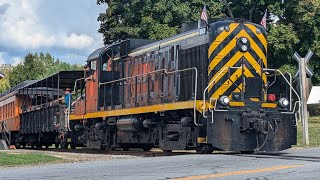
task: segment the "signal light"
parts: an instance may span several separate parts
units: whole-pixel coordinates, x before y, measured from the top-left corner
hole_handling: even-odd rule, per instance
[[[274,94],[268,94],[267,99],[268,101],[275,102],[276,100],[276,95]]]

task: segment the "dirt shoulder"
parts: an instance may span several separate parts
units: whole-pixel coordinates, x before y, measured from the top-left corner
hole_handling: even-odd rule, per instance
[[[4,150],[0,151],[1,152],[9,154],[35,154],[33,153],[40,154],[44,154],[63,159],[62,160],[58,162],[75,162],[88,161],[103,160],[120,159],[137,158],[138,156],[125,155],[117,154],[97,153],[93,153],[80,151],[73,152],[71,151],[63,152],[51,150],[41,150],[21,149],[17,149],[15,150]]]

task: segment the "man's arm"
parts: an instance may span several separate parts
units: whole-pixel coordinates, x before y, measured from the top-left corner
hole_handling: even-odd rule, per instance
[[[93,80],[93,75],[88,76],[90,77],[85,78],[85,81],[89,80]]]
[[[93,70],[90,69],[88,73],[89,76],[85,78],[85,81],[89,80],[93,80],[93,72],[94,74]]]

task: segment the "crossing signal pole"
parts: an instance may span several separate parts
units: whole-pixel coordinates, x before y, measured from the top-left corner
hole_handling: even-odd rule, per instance
[[[307,107],[307,103],[306,105],[307,99],[306,86],[307,74],[311,77],[313,76],[313,72],[312,71],[307,65],[307,64],[312,56],[313,54],[312,50],[311,52],[310,50],[304,58],[302,58],[296,51],[294,54],[294,58],[299,64],[299,69],[297,73],[296,74],[296,78],[299,74],[300,84],[300,88],[301,104],[300,115],[303,126],[303,144],[305,145],[309,145],[309,131],[308,126]]]

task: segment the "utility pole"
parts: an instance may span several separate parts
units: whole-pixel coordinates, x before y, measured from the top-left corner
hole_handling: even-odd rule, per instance
[[[308,61],[309,61],[313,54],[312,50],[311,52],[310,50],[307,55],[303,59],[296,51],[294,54],[294,58],[299,64],[299,69],[297,73],[296,74],[296,78],[299,74],[300,84],[300,91],[301,103],[300,116],[303,126],[303,144],[305,145],[309,145],[309,133],[308,124],[307,105],[306,103],[307,101],[306,84],[307,74],[311,77],[313,76],[313,72],[312,71],[307,65]]]

